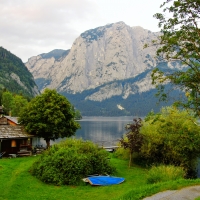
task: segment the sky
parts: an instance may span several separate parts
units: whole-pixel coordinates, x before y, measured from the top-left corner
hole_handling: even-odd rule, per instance
[[[154,1],[146,0],[0,0],[0,46],[1,46],[22,59],[23,62],[27,62],[30,57],[38,55],[42,53],[47,53],[55,49],[70,49],[76,38],[80,36],[80,34],[87,30],[96,28],[104,25],[121,21],[132,27],[135,26],[140,26],[151,31],[155,32],[159,31],[158,22],[153,16],[156,12],[162,12],[159,5],[164,1],[160,0],[152,0]]]

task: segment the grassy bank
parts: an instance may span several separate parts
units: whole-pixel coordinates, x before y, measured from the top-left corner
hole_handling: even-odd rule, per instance
[[[200,184],[200,180],[182,180],[171,182],[156,184],[146,184],[146,178],[147,170],[139,167],[138,166],[134,166],[129,170],[127,161],[121,160],[115,158],[111,158],[111,162],[117,167],[117,171],[116,176],[124,177],[126,180],[125,182],[119,185],[108,186],[98,187],[93,187],[89,185],[75,186],[60,186],[48,185],[43,183],[31,175],[29,172],[30,167],[37,157],[28,157],[26,158],[4,159],[0,159],[0,200],[22,200],[29,199],[34,200],[38,199],[47,200],[62,200],[69,199],[67,200],[81,199],[94,200],[119,199],[132,199],[136,200],[163,190],[168,189],[177,189],[185,186],[190,185]]]

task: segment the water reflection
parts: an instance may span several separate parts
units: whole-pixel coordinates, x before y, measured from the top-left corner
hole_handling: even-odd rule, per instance
[[[80,125],[81,125],[81,129],[77,130],[77,131],[74,137],[77,138],[81,138],[84,140],[89,140],[94,142],[100,145],[106,146],[115,145],[120,137],[126,132],[124,126],[128,123],[132,123],[133,117],[128,116],[130,117],[83,117],[83,119],[79,121]],[[46,146],[46,142],[42,139],[34,138],[33,141],[33,146],[37,145],[41,145]],[[57,139],[59,140],[51,141],[51,144],[57,143],[64,139]]]

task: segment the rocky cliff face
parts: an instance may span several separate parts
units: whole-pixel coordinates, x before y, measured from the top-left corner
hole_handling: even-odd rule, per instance
[[[101,102],[113,98],[114,96],[119,97],[123,100],[127,99],[131,95],[147,92],[154,88],[151,84],[150,71],[158,65],[154,57],[155,57],[156,47],[152,46],[148,48],[143,48],[146,43],[150,43],[152,40],[156,39],[159,33],[154,33],[141,27],[130,27],[122,22],[118,22],[86,31],[79,36],[74,42],[70,50],[62,52],[56,57],[43,54],[36,56],[30,58],[26,64],[27,67],[32,74],[40,90],[42,90],[47,87],[57,89],[57,91],[66,95],[72,95],[82,94],[82,100],[86,101]],[[164,63],[164,67],[177,67],[171,64]]]
[[[156,38],[157,33],[153,33],[140,27],[135,27],[131,28],[122,22],[111,24],[84,32],[75,40],[69,53],[58,60],[53,57],[49,58],[43,58],[42,55],[36,56],[29,59],[26,65],[35,78],[36,82],[42,79],[44,84],[40,85],[40,89],[44,89],[46,87],[55,88],[60,92],[66,91],[72,93],[82,92],[87,89],[91,89],[114,80],[121,80],[133,77],[148,69],[152,68],[156,66],[156,62],[154,58],[155,54],[155,47],[151,47],[147,49],[143,49],[144,44]]]

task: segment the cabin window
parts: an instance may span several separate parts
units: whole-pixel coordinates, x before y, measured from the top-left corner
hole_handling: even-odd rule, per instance
[[[16,140],[12,140],[11,143],[11,147],[16,147]]]

